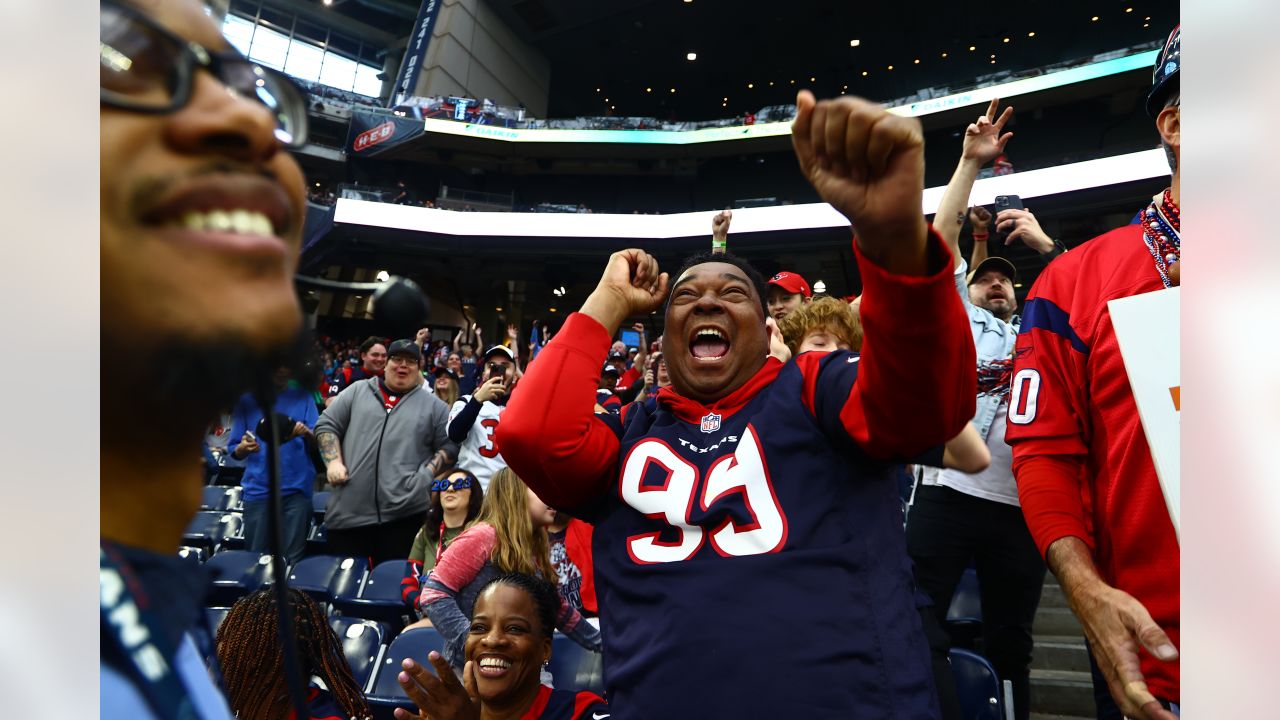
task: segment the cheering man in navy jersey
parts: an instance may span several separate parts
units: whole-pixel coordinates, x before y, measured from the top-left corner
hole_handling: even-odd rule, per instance
[[[762,278],[747,263],[726,253],[695,259],[670,281],[650,255],[634,248],[613,254],[596,289],[531,366],[496,432],[506,460],[541,499],[595,525],[593,551],[605,645],[605,675],[614,718],[706,717],[934,718],[938,713],[929,655],[917,612],[891,464],[955,437],[975,412],[974,347],[954,284],[950,252],[922,218],[923,140],[918,121],[888,114],[872,103],[848,97],[818,103],[807,90],[799,95],[792,140],[802,169],[819,194],[856,224],[855,252],[865,290],[862,306],[865,339],[861,356],[847,351],[804,353],[785,364],[768,357]],[[632,408],[623,420],[592,413],[595,389],[611,337],[628,317],[646,315],[666,303],[663,347],[672,385],[659,392],[657,404]]]

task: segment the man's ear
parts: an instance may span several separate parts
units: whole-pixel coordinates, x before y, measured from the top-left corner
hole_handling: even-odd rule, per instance
[[[1157,129],[1161,136],[1163,142],[1175,148],[1180,149],[1180,105],[1172,105],[1163,109],[1156,118]]]

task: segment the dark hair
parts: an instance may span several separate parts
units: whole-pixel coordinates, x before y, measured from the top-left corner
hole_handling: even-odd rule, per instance
[[[440,473],[435,478],[443,479],[459,472],[464,472],[472,481],[464,526],[474,520],[479,513],[483,502],[483,490],[481,484],[474,475],[456,467]],[[441,502],[441,493],[431,493],[431,501],[423,528],[424,533],[434,542],[440,542],[440,527],[444,518],[444,514]]]
[[[290,705],[283,669],[283,648],[279,636],[275,588],[269,586],[240,599],[230,610],[217,631],[216,652],[221,666],[229,704],[235,716],[244,720],[269,720],[288,716]],[[304,677],[319,675],[347,717],[368,718],[371,712],[345,658],[341,644],[316,602],[300,591],[290,588],[288,594],[298,648],[301,673]]]
[[[374,336],[370,336],[361,343],[359,347],[359,351],[361,355],[367,354],[375,344],[385,344],[384,339]]]
[[[744,273],[751,284],[756,290],[761,310],[765,317],[769,316],[766,299],[767,295],[767,288],[763,276],[746,259],[728,252],[720,253],[714,253],[710,251],[702,251],[685,259],[677,273],[670,275],[670,292],[674,291],[676,282],[690,268],[697,265],[716,262],[734,265]],[[670,293],[665,304],[669,306],[671,298]]]
[[[554,631],[556,617],[560,607],[560,596],[556,586],[543,579],[521,573],[507,573],[497,577],[486,583],[477,597],[482,596],[492,585],[501,584],[523,590],[532,598],[540,623],[543,637],[551,638]]]

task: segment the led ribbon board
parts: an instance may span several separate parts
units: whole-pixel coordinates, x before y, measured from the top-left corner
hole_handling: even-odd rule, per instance
[[[682,145],[790,135],[790,121],[739,126],[707,128],[685,131],[647,130],[517,129],[436,119],[424,119],[425,132],[499,140],[504,142]],[[986,103],[995,98],[1009,98],[1140,69],[1149,69],[1155,62],[1157,50],[1137,54],[941,97],[889,108],[889,112],[904,116],[915,117]]]
[[[718,210],[663,215],[461,212],[340,198],[333,213],[335,224],[357,225],[459,236],[662,239],[709,236],[710,222]],[[971,194],[970,204],[990,204],[998,194],[1015,194],[1027,199],[1166,176],[1170,171],[1162,149],[1151,150],[978,180]],[[734,209],[733,234],[822,228],[849,227],[848,220],[827,203]],[[922,209],[925,214],[934,214],[946,186],[925,189]]]

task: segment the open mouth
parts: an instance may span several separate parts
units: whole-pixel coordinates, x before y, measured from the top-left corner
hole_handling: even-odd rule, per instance
[[[493,655],[482,655],[477,661],[478,674],[482,677],[493,679],[502,677],[508,673],[512,666],[512,662],[508,659],[504,657]]]
[[[185,183],[178,189],[158,199],[150,209],[141,215],[145,223],[163,228],[187,232],[206,239],[223,238],[221,244],[262,244],[283,246],[280,240],[288,231],[291,221],[290,200],[279,185],[264,178],[253,176],[220,174],[196,178]]]
[[[731,344],[726,334],[717,328],[709,327],[696,329],[688,344],[690,353],[694,359],[703,362],[714,362],[722,359],[726,356]]]

